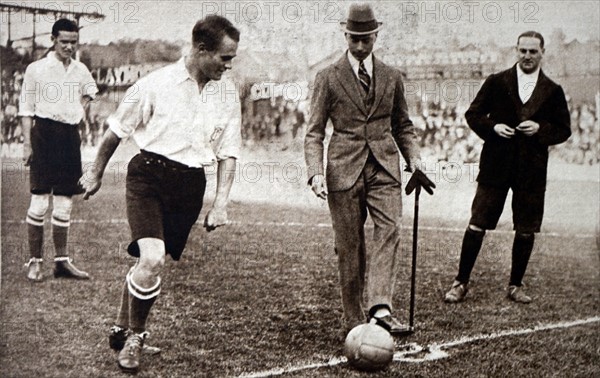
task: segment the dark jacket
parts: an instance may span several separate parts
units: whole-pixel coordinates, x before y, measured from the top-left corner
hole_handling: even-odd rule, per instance
[[[480,170],[477,181],[483,184],[500,187],[510,186],[527,190],[545,190],[547,176],[548,146],[565,142],[571,134],[569,112],[564,93],[561,86],[550,80],[541,70],[534,90],[527,104],[522,104],[519,96],[517,80],[517,69],[516,65],[509,69],[489,76],[485,81],[465,115],[469,126],[484,142],[480,160]],[[517,131],[509,140],[498,136],[493,129],[494,125],[502,123],[515,129],[524,120],[532,120],[540,125],[539,132],[529,137]]]

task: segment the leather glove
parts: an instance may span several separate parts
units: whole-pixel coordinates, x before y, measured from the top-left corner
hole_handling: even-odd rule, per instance
[[[421,187],[431,195],[433,195],[433,190],[436,186],[420,169],[416,169],[410,178],[407,184],[406,183],[405,191],[407,195],[410,195],[417,187]]]

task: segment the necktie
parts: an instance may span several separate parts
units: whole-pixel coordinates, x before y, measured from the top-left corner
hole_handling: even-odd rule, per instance
[[[369,74],[368,74],[364,64],[364,60],[359,62],[359,67],[358,74],[360,83],[366,94],[368,94],[371,82],[371,80]]]

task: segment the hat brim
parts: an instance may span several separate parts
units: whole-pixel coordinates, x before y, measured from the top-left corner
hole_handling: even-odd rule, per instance
[[[382,29],[383,22],[377,22],[377,26],[376,28],[372,30],[362,31],[349,30],[347,27],[347,22],[340,22],[341,28],[344,33],[347,33],[353,35],[366,35],[370,34],[375,33]]]

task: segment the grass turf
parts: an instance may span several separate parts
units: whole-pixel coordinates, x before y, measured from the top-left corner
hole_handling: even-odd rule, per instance
[[[163,289],[149,319],[150,343],[164,349],[158,357],[144,357],[140,377],[227,377],[253,372],[326,361],[333,356],[341,356],[342,346],[339,319],[341,315],[332,229],[310,225],[330,222],[326,209],[268,206],[243,201],[230,204],[229,215],[236,223],[207,234],[199,225],[193,229],[182,262],[167,261],[163,275]],[[57,280],[50,277],[38,284],[28,282],[22,265],[28,258],[24,218],[29,198],[25,184],[12,182],[4,173],[2,191],[2,265],[0,325],[0,377],[120,377],[113,352],[107,346],[106,333],[115,316],[125,273],[134,260],[124,252],[130,235],[125,219],[123,182],[107,180],[99,193],[89,202],[77,200],[74,207],[72,224],[69,249],[78,266],[91,273],[93,280],[84,282]],[[509,275],[511,233],[489,233],[472,277],[472,289],[465,304],[445,305],[442,298],[456,271],[462,233],[425,227],[420,232],[416,317],[417,333],[400,342],[415,342],[423,346],[468,336],[591,317],[599,315],[599,272],[598,251],[594,237],[574,237],[569,234],[539,236],[525,281],[535,301],[529,305],[517,305],[505,299],[505,286]],[[344,365],[286,374],[291,377],[506,376],[600,376],[600,322],[587,325],[470,343],[451,348],[447,359],[420,363],[395,363],[376,375],[357,372]],[[398,315],[408,320],[408,310],[411,239],[407,228],[404,239],[395,300]],[[52,238],[46,232],[45,273],[51,277]],[[423,226],[452,225],[443,219],[425,217],[420,221]],[[263,222],[295,222],[295,225],[274,226]]]

